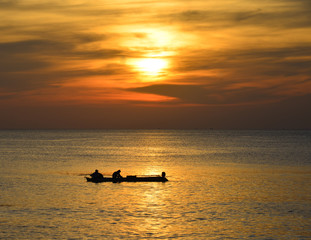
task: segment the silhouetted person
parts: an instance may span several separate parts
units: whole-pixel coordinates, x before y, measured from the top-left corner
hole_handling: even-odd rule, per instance
[[[120,174],[121,170],[119,170],[117,171],[112,174],[112,178],[114,179],[123,178]]]
[[[102,179],[103,177],[104,176],[100,173],[99,173],[97,169],[96,169],[94,173],[90,174],[90,176],[94,179],[99,180],[97,179]]]

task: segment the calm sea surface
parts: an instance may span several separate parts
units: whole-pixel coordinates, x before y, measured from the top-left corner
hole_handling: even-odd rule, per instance
[[[182,131],[158,130],[120,131],[0,131],[0,239],[291,239],[311,239],[311,131]],[[160,174],[165,171],[169,180],[165,183],[87,183],[83,177],[96,169],[108,176],[114,171],[120,169],[122,175]]]

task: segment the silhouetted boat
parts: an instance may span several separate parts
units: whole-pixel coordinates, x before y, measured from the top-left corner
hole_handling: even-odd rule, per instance
[[[130,175],[126,177],[120,178],[105,177],[101,178],[97,178],[95,179],[90,177],[86,177],[87,182],[92,182],[96,183],[105,182],[112,182],[116,183],[123,182],[165,182],[169,180],[165,177],[165,171],[164,173],[163,171],[162,176],[158,175],[141,175],[143,176]]]

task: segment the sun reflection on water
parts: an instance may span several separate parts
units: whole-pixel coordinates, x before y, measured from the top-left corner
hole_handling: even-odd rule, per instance
[[[220,144],[210,149],[215,137],[205,144],[206,137],[200,143],[194,143],[198,137],[188,139],[173,132],[165,134],[161,131],[130,134],[128,131],[120,133],[110,131],[98,136],[96,141],[92,140],[95,134],[93,131],[86,142],[84,137],[80,141],[72,142],[78,137],[73,131],[61,134],[69,134],[66,141],[55,141],[59,133],[43,132],[40,141],[18,140],[25,143],[14,150],[4,166],[11,166],[4,169],[1,178],[3,185],[0,206],[3,213],[3,222],[1,226],[9,237],[16,239],[32,236],[29,238],[104,239],[221,239],[228,236],[235,239],[262,239],[266,238],[281,239],[288,235],[287,239],[308,238],[307,229],[310,217],[310,166],[257,165],[253,162],[248,164],[239,162],[242,157],[248,158],[249,154],[239,153],[236,157],[233,153],[235,149],[229,146],[224,152],[222,139]],[[123,174],[161,174],[162,170],[167,173],[169,181],[165,183],[103,183],[99,184],[87,183],[82,175],[73,173],[88,172],[96,166],[101,166],[103,170],[111,175],[112,171],[121,168]],[[33,149],[37,149],[39,158],[33,158]],[[12,165],[21,155],[26,161],[16,161],[13,170]],[[220,161],[227,156],[231,161]],[[259,148],[256,144],[250,151]],[[63,156],[65,144],[67,151]],[[11,145],[7,145],[7,149],[11,150]],[[265,152],[270,149],[265,145]],[[56,148],[59,155],[54,155]],[[51,140],[46,140],[49,134]],[[243,140],[246,145],[249,140]],[[274,151],[271,156],[275,157]]]

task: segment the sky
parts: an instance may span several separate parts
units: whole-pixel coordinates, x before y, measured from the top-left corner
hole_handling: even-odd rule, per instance
[[[164,0],[15,0],[0,0],[0,129],[153,129],[311,129],[311,0],[305,0]]]

